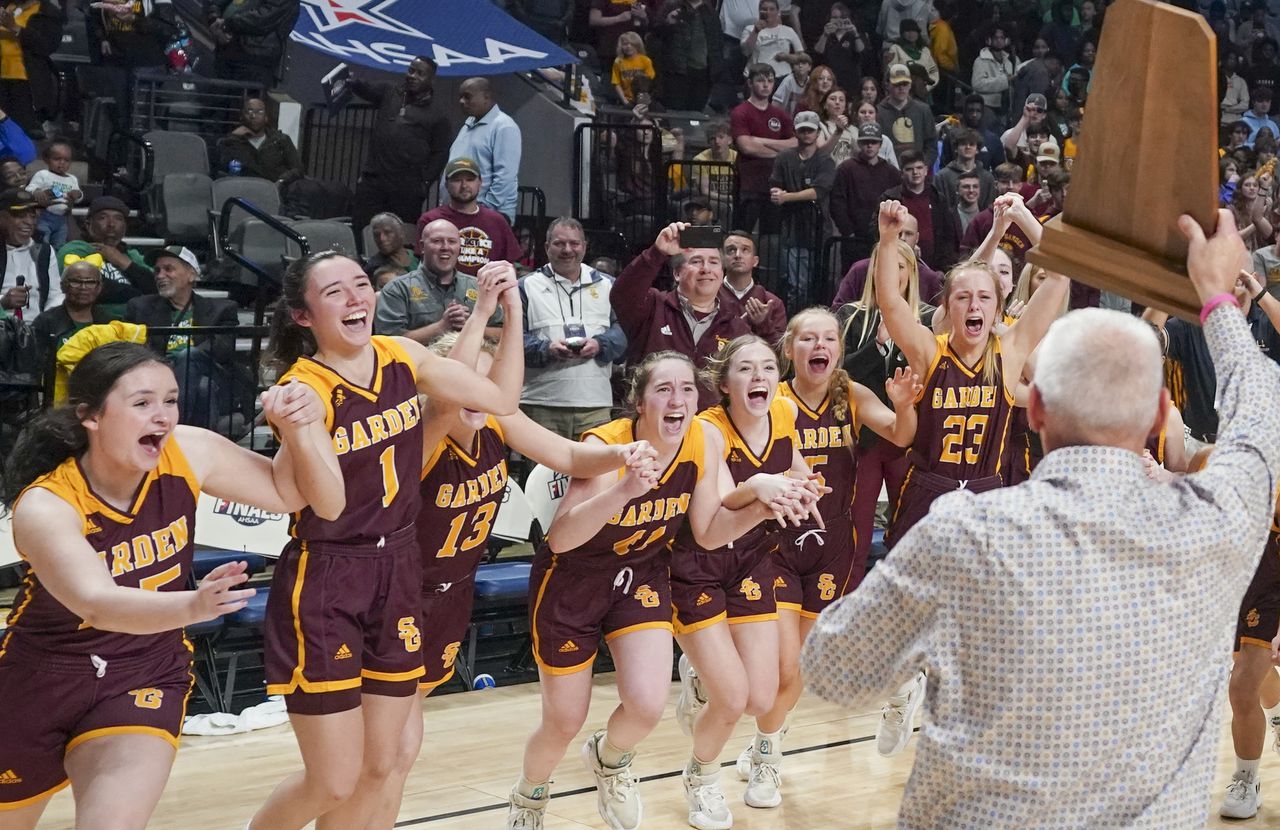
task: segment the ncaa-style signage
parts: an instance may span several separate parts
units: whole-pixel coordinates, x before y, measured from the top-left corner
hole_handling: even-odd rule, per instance
[[[503,74],[578,62],[575,57],[524,26],[486,0],[301,0],[301,12],[291,37],[294,41],[322,51],[344,62],[393,72],[408,65],[416,55],[433,57],[441,75],[472,75]]]

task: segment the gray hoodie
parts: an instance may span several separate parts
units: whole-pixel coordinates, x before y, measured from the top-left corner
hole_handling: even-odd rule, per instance
[[[919,24],[926,44],[928,40],[929,24],[940,17],[933,5],[933,0],[883,0],[877,22],[877,30],[886,41],[896,40],[900,36],[899,25],[905,18],[914,18]]]

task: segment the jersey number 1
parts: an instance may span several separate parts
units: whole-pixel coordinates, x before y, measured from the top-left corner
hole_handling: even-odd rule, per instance
[[[395,466],[395,445],[386,448],[380,455],[379,459],[384,490],[381,504],[384,508],[389,507],[397,495],[399,488],[399,481]]]

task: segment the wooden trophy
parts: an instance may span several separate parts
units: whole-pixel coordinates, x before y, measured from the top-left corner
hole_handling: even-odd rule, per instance
[[[1202,16],[1153,0],[1119,0],[1108,9],[1087,107],[1087,133],[1071,171],[1070,194],[1063,213],[1046,223],[1040,244],[1027,254],[1030,262],[1196,323],[1201,303],[1185,271],[1187,244],[1177,227],[1177,218],[1186,212],[1209,233],[1215,228],[1218,200],[1218,111],[1216,38]]]

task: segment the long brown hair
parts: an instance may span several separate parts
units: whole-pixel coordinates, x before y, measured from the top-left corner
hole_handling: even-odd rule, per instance
[[[793,376],[794,367],[787,353],[793,344],[796,330],[804,318],[822,316],[830,318],[836,325],[839,343],[838,352],[834,360],[836,368],[832,373],[827,391],[835,417],[840,421],[847,417],[849,406],[849,392],[851,380],[847,372],[842,365],[844,354],[844,339],[836,316],[827,308],[814,306],[803,310],[791,317],[779,343],[782,374]]]
[[[945,275],[942,288],[942,304],[946,307],[954,287],[954,282],[959,274],[967,270],[979,270],[989,276],[993,283],[996,307],[993,329],[989,333],[983,356],[982,380],[984,384],[993,384],[995,380],[995,358],[997,347],[997,338],[994,332],[994,323],[1002,320],[1004,311],[1004,298],[999,287],[999,276],[988,262],[978,260],[969,260],[952,267]],[[954,330],[955,320],[951,321]]]
[[[742,335],[722,344],[715,354],[711,356],[698,374],[699,378],[705,386],[720,396],[719,404],[728,410],[729,398],[721,389],[721,384],[725,381],[732,359],[744,348],[756,344],[763,345],[776,355],[772,347],[762,338],[753,334]]]
[[[865,343],[874,313],[878,310],[874,279],[879,258],[879,245],[873,248],[861,297],[855,307],[864,313],[862,328],[858,343]],[[916,318],[920,317],[921,305],[918,260],[914,248],[902,240],[898,240],[897,247],[898,255],[906,262],[908,270],[908,282],[906,298]],[[846,338],[854,319],[851,314],[841,337]]]
[[[687,364],[693,373],[696,384],[698,377],[698,373],[691,359],[685,354],[670,350],[664,350],[647,354],[642,361],[631,369],[627,379],[627,387],[624,400],[630,413],[634,417],[638,415],[638,403],[642,400],[654,368],[660,363],[666,360],[673,360]]]

